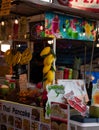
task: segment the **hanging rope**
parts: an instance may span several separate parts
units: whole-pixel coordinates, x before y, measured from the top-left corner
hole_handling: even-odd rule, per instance
[[[90,84],[91,79],[90,76],[91,78],[92,66],[93,58],[94,52],[95,42],[93,42],[92,50],[91,57],[90,67],[89,72],[89,77],[88,81],[89,79],[88,84],[88,89]]]
[[[86,69],[86,51],[87,49],[86,44],[84,50],[85,50],[84,53],[85,51],[84,58],[84,79],[86,79],[85,75]]]

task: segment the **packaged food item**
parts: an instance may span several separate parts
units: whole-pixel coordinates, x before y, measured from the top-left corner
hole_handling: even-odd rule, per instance
[[[74,97],[74,92],[72,91],[64,95],[64,97],[67,101],[69,105],[79,112],[81,112],[79,113],[83,116],[86,116],[88,111],[88,109],[86,105],[86,104],[83,103],[82,100],[75,96]]]
[[[89,108],[89,113],[90,117],[99,118],[99,105],[98,104],[96,105],[91,105]]]

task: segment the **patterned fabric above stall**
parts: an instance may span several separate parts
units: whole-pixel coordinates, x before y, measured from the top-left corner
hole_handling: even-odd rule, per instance
[[[50,12],[46,12],[45,15],[45,37],[49,37],[64,38],[70,39],[81,40],[94,41],[96,36],[96,22],[94,21],[86,20],[82,18],[75,17],[61,14],[57,13]]]

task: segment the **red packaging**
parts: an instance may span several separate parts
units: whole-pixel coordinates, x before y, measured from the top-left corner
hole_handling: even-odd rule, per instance
[[[67,68],[65,69],[64,70],[64,79],[68,79],[69,77],[69,69]]]

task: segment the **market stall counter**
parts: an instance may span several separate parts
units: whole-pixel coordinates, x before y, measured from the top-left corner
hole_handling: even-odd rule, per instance
[[[82,121],[82,123],[77,121],[71,120],[70,121],[70,130],[88,130],[93,129],[91,130],[95,129],[93,130],[99,130],[99,122],[90,122],[86,123],[88,122],[84,123]]]
[[[14,82],[10,82],[13,80],[4,80],[7,82],[5,82],[6,84],[5,85],[1,85],[0,90],[0,130],[36,130],[50,130],[50,119],[45,119],[45,112],[44,107],[46,99],[46,91],[42,90],[41,87],[41,83],[37,84],[36,86],[31,88],[32,87],[26,88],[24,87],[26,84],[25,80],[22,82],[25,76],[24,73],[21,78],[22,89],[21,86],[19,89],[19,80]],[[9,87],[7,86],[8,84],[9,86]]]
[[[0,130],[35,130],[33,129],[38,130],[50,130],[50,120],[45,119],[44,115],[44,111],[43,108],[39,107],[32,106],[18,103],[12,102],[10,101],[0,100]]]

